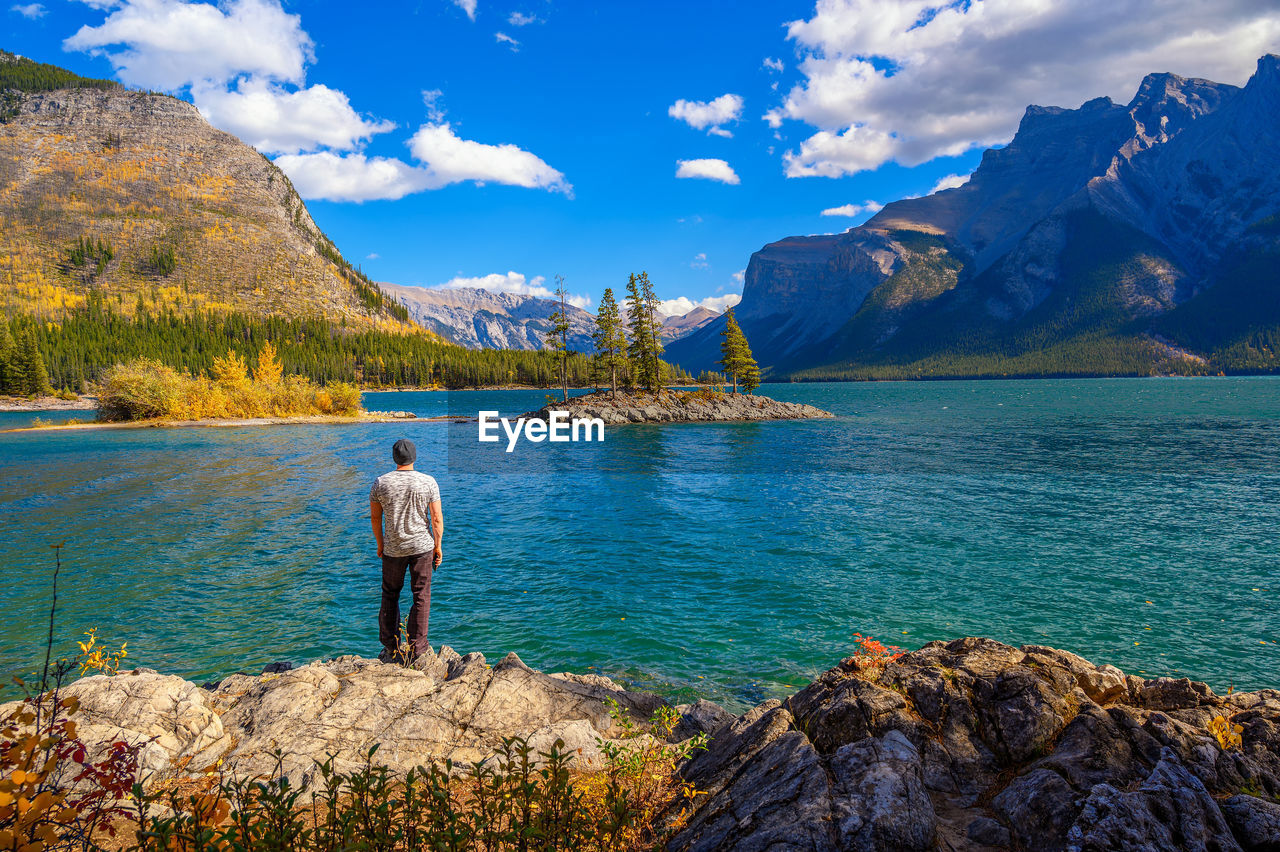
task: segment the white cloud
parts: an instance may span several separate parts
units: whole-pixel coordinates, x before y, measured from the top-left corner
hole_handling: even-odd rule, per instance
[[[44,16],[47,12],[43,5],[39,3],[32,3],[24,5],[15,5],[11,6],[11,11],[15,12],[28,19],[37,19]]]
[[[122,0],[78,0],[83,4],[99,10],[103,10],[116,7]]]
[[[696,253],[694,260],[689,263],[690,267],[694,269],[709,269],[709,264],[707,260],[707,256],[705,252]]]
[[[783,62],[779,59],[767,57],[763,61],[762,66],[764,69],[772,72],[779,72],[783,71],[785,67]]]
[[[356,112],[343,92],[319,84],[290,92],[275,84],[259,79],[241,80],[235,91],[228,91],[221,85],[198,85],[193,88],[193,98],[208,121],[266,153],[294,153],[314,150],[322,146],[338,150],[351,150],[372,136],[395,129],[394,122],[365,119]]]
[[[365,156],[361,152],[341,155],[326,151],[309,154],[288,154],[276,158],[275,163],[287,173],[303,198],[342,201],[394,200],[416,192],[438,189],[451,184],[468,181],[540,188],[572,195],[572,189],[562,174],[534,155],[513,145],[490,145],[463,139],[455,135],[448,123],[421,126],[408,143],[413,157],[422,164],[415,166],[394,158]]]
[[[541,19],[534,15],[522,13],[517,11],[511,13],[507,20],[510,25],[517,27],[521,27],[533,24],[541,23]]]
[[[519,51],[520,42],[512,37],[502,32],[495,32],[495,41],[506,44],[514,53]]]
[[[380,255],[375,252],[366,255],[365,260],[369,260],[372,261],[380,259]]]
[[[727,184],[736,185],[740,183],[740,178],[726,161],[721,159],[694,159],[677,161],[676,178],[699,178],[719,181]]]
[[[491,292],[533,296],[543,298],[559,299],[555,293],[545,286],[545,276],[537,276],[528,280],[524,274],[509,270],[505,275],[497,273],[476,277],[468,277],[458,276],[445,283],[438,285],[433,289],[483,289]],[[583,295],[570,295],[565,299],[569,304],[585,309],[591,304],[592,299]]]
[[[313,55],[313,41],[302,28],[299,16],[287,14],[276,0],[228,0],[220,5],[169,0],[127,0],[97,26],[86,25],[63,42],[65,48],[105,56],[114,64],[118,78],[129,85],[171,92],[200,83],[230,81],[242,75],[254,75],[271,81],[301,84]]]
[[[731,133],[719,126],[729,122],[735,122],[740,118],[744,103],[742,96],[727,93],[708,102],[690,101],[679,99],[667,109],[669,116],[685,122],[695,129],[711,129],[707,132],[730,138]]]
[[[308,154],[288,154],[277,157],[274,161],[289,177],[300,195],[307,200],[349,201],[360,202],[374,200],[395,200],[412,193],[435,187],[430,186],[429,174],[397,159],[382,157],[368,158],[362,153],[337,154],[327,151]]]
[[[463,139],[455,135],[448,123],[423,125],[408,142],[411,153],[438,182],[438,186],[464,181],[489,182],[532,188],[540,188],[572,195],[572,187],[561,173],[533,154],[511,144],[491,145]]]
[[[825,216],[854,217],[870,212],[874,213],[883,208],[883,205],[873,200],[868,200],[861,204],[854,204],[852,203],[837,207],[829,208],[822,210],[820,215]]]
[[[429,122],[433,124],[438,124],[443,122],[446,112],[441,103],[443,92],[439,89],[423,90],[422,95],[423,103],[426,108]]]
[[[838,176],[875,168],[891,160],[907,166],[1009,140],[1026,106],[1033,103],[1072,107],[1102,94],[1127,103],[1146,73],[1165,71],[1239,84],[1249,77],[1258,57],[1280,45],[1280,9],[1272,3],[1232,0],[1215,6],[1209,15],[1200,3],[1178,0],[1157,4],[1141,0],[988,0],[943,4],[930,0],[818,0],[813,18],[790,23],[788,33],[802,55],[799,67],[805,77],[766,118],[774,128],[787,119],[802,121],[818,130],[784,158],[787,176]]]
[[[927,194],[932,194],[943,190],[960,187],[968,182],[970,175],[950,174],[941,178],[937,182]]]
[[[720,314],[728,307],[738,304],[742,297],[738,294],[727,294],[722,296],[710,297],[695,301],[683,296],[673,299],[660,301],[657,308],[660,314],[667,317],[682,316],[699,307],[703,307]]]
[[[471,21],[475,21],[477,8],[477,0],[452,0],[453,5],[463,10],[467,16]]]
[[[737,271],[732,276],[736,283],[740,285],[744,283],[745,277],[745,269]]]

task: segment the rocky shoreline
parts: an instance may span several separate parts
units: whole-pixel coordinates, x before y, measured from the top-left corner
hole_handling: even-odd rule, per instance
[[[673,741],[707,732],[710,746],[683,765],[683,778],[699,790],[689,819],[667,845],[674,852],[717,850],[1043,850],[1049,852],[1188,850],[1259,852],[1280,849],[1280,696],[1276,689],[1217,696],[1205,684],[1167,678],[1145,680],[1053,648],[968,638],[933,643],[889,662],[850,657],[786,700],[770,700],[736,717],[706,700],[683,706]],[[285,754],[283,769],[295,782],[308,778],[330,753],[340,769],[355,769],[375,742],[380,760],[400,771],[431,761],[476,761],[490,754],[506,736],[525,736],[540,750],[561,738],[581,770],[601,767],[601,746],[620,734],[604,703],[610,697],[638,721],[648,718],[664,699],[624,689],[604,676],[532,671],[512,653],[491,668],[480,654],[459,655],[446,646],[409,668],[350,656],[295,668],[279,663],[257,676],[240,674],[203,686],[145,669],[81,679],[65,689],[80,698],[80,738],[99,750],[120,739],[143,744],[142,767],[155,781],[218,767],[231,775],[256,776],[273,772],[277,747]],[[1241,728],[1239,745],[1218,740],[1210,725],[1217,717]]]
[[[64,399],[54,396],[44,396],[33,398],[9,396],[0,396],[0,411],[7,412],[30,412],[84,410],[96,410],[98,406],[98,400],[96,396],[82,395],[74,399]]]
[[[692,391],[664,389],[656,394],[645,392],[619,392],[615,399],[610,391],[601,391],[570,398],[568,402],[553,402],[536,411],[525,414],[526,418],[548,420],[552,411],[567,411],[570,418],[600,418],[607,426],[631,423],[718,422],[795,419],[832,418],[834,414],[810,405],[777,401],[765,396],[745,393],[733,394],[707,389]]]
[[[446,422],[450,417],[419,418],[411,412],[403,411],[388,412],[367,412],[352,416],[328,415],[312,415],[288,417],[220,418],[194,420],[168,420],[162,419],[131,421],[101,421],[41,424],[4,430],[0,432],[94,430],[107,429],[184,428],[195,427],[246,427],[288,425],[313,425],[397,422],[407,420],[423,422]]]

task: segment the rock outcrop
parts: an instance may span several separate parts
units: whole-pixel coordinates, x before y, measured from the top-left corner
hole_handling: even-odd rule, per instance
[[[852,657],[785,700],[771,699],[736,717],[706,701],[684,706],[672,741],[709,733],[709,746],[684,764],[680,773],[698,794],[672,807],[669,852],[836,850],[875,852],[1023,852],[1272,852],[1280,848],[1280,690],[1218,696],[1204,684],[1165,678],[1145,680],[1053,648],[966,638],[926,646],[880,666]],[[355,770],[375,743],[378,760],[399,771],[434,761],[472,762],[488,756],[509,736],[522,736],[543,751],[560,738],[581,769],[602,766],[600,743],[622,734],[604,701],[611,698],[636,720],[647,719],[664,701],[593,675],[539,673],[510,654],[491,669],[480,655],[441,649],[410,668],[352,657],[302,666],[273,665],[261,676],[235,675],[205,687],[148,670],[80,679],[65,690],[80,698],[79,733],[93,751],[121,739],[142,745],[142,770],[154,781],[220,768],[234,776],[261,776],[282,768],[295,783],[307,779],[330,754],[339,770]],[[1208,725],[1218,715],[1243,728],[1239,747],[1219,742]]]
[[[608,390],[570,398],[567,403],[552,403],[524,417],[548,420],[554,410],[567,412],[570,419],[601,419],[606,424],[739,421],[832,418],[831,413],[810,405],[777,401],[765,396],[744,393],[734,394],[711,391],[676,391],[664,390],[657,394],[620,392],[615,400]]]
[[[693,798],[691,816],[670,843],[669,850],[962,850],[1009,849],[1045,852],[1151,852],[1155,850],[1268,850],[1280,848],[1280,691],[1217,696],[1204,684],[1168,679],[1144,680],[1062,651],[1034,645],[1016,648],[985,639],[962,639],[947,643],[933,642],[882,667],[864,668],[852,657],[785,701],[767,701],[714,732],[708,750],[685,764],[684,778],[705,794]],[[1223,748],[1207,726],[1218,715],[1244,727],[1241,748]]]
[[[791,237],[769,244],[752,256],[736,315],[761,365],[786,374],[822,366],[842,376],[892,374],[973,375],[983,362],[1085,341],[1055,360],[1049,357],[1021,368],[1028,371],[1139,372],[1145,369],[1263,369],[1280,365],[1252,335],[1280,326],[1273,300],[1280,248],[1276,218],[1280,211],[1280,57],[1265,56],[1245,88],[1162,73],[1147,76],[1128,105],[1097,97],[1075,109],[1029,106],[1011,143],[985,152],[977,170],[959,187],[888,204],[867,222],[840,235]],[[688,369],[708,368],[717,356],[721,320],[671,344],[666,356]],[[1171,359],[1157,343],[1160,337],[1219,360],[1209,367],[1190,359]],[[995,375],[1015,374],[1021,365],[1005,361]],[[1225,284],[1216,298],[1195,298]]]
[[[79,697],[78,728],[91,753],[119,740],[142,745],[141,768],[153,782],[180,775],[197,775],[219,764],[223,772],[251,778],[276,772],[276,751],[283,755],[282,771],[296,783],[313,774],[317,763],[333,755],[336,768],[347,772],[360,766],[372,745],[379,744],[378,761],[398,771],[448,759],[468,765],[498,751],[504,737],[524,736],[535,749],[545,751],[559,738],[580,769],[601,768],[600,742],[620,733],[605,701],[612,698],[642,726],[664,701],[654,695],[628,691],[601,675],[546,674],[529,669],[512,653],[491,668],[480,653],[461,656],[446,647],[421,657],[412,668],[350,656],[298,667],[275,663],[259,676],[236,674],[206,687],[144,668],[112,676],[85,677],[66,687],[65,694]],[[682,738],[708,731],[729,716],[719,706],[702,701],[685,708],[677,734]]]

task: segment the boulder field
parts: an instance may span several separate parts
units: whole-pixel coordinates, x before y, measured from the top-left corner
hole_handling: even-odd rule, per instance
[[[984,638],[930,644],[883,664],[852,656],[785,700],[769,700],[736,717],[708,701],[683,706],[673,740],[708,732],[710,744],[681,767],[683,778],[701,792],[667,847],[674,852],[721,850],[1019,850],[1089,852],[1280,851],[1280,690],[1217,695],[1204,684],[1182,679],[1142,679],[1063,651],[1035,645],[1013,647]],[[378,760],[399,771],[433,761],[471,762],[489,755],[506,736],[525,736],[540,750],[561,738],[583,770],[602,766],[600,744],[622,734],[604,702],[611,698],[637,720],[647,719],[664,699],[625,689],[604,676],[532,671],[512,653],[491,668],[480,654],[459,655],[446,647],[408,668],[349,656],[294,668],[275,664],[260,676],[234,675],[205,687],[146,669],[80,679],[64,690],[80,697],[79,734],[93,748],[122,738],[143,744],[142,768],[156,779],[215,767],[236,776],[273,773],[279,749],[284,773],[301,782],[331,753],[339,770],[355,769],[375,743]],[[1241,729],[1239,745],[1219,740],[1210,725],[1218,716]]]

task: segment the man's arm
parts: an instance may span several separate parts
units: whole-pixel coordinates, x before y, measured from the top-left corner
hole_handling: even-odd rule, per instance
[[[442,543],[444,526],[441,501],[437,499],[430,503],[431,528],[434,541],[434,556],[433,565],[438,566],[443,560]]]
[[[372,529],[377,543],[377,553],[379,557],[383,556],[384,541],[383,540],[383,509],[380,503],[371,499],[370,504],[370,513]]]

